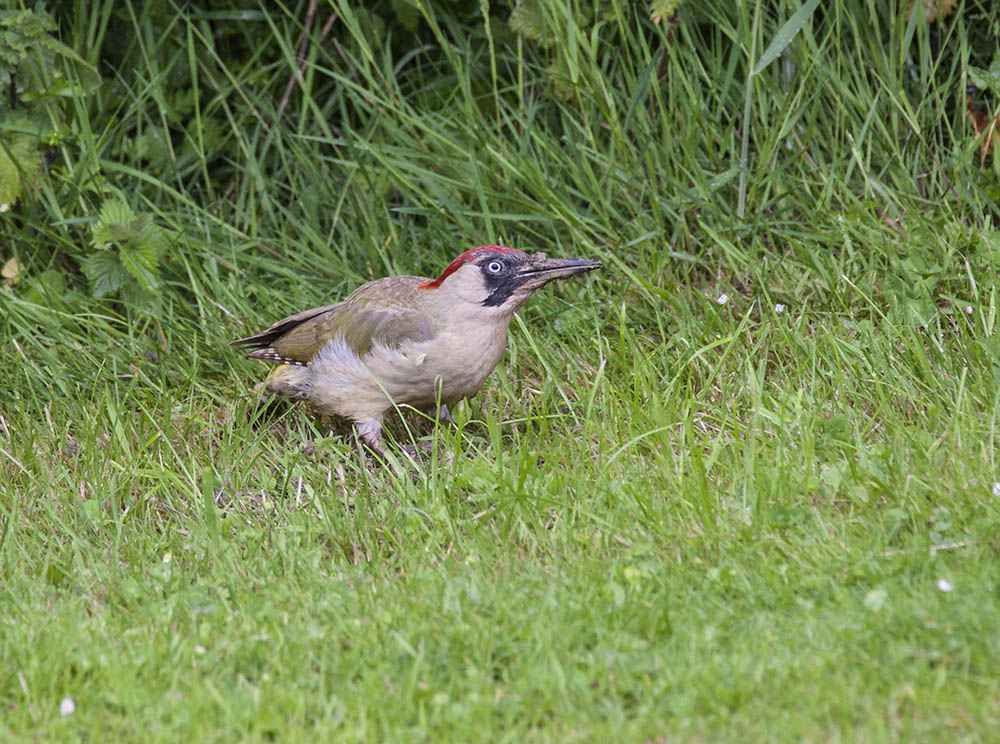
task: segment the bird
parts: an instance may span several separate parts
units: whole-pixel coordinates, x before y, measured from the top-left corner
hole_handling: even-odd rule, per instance
[[[448,407],[476,394],[501,360],[511,319],[533,293],[552,281],[602,268],[600,260],[572,258],[550,258],[543,252],[531,253],[500,245],[481,245],[459,254],[437,278],[404,275],[384,277],[363,284],[342,301],[294,314],[251,336],[233,341],[230,345],[244,348],[248,357],[276,364],[264,387],[269,395],[305,401],[318,413],[352,421],[360,439],[375,455],[384,456],[382,429],[386,413],[402,405],[425,411],[440,420],[451,420]]]

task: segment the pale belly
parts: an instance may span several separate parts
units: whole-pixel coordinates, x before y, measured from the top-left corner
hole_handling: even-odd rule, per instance
[[[436,337],[433,342],[404,343],[396,350],[377,345],[360,359],[342,340],[331,341],[321,350],[309,365],[304,397],[321,412],[359,420],[379,417],[394,405],[409,405],[424,409],[434,409],[439,403],[450,405],[475,394],[499,362],[506,345],[506,333],[484,343],[471,344],[458,337]]]

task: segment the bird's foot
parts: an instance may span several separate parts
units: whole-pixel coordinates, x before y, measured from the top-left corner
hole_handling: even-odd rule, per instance
[[[399,448],[403,454],[415,464],[422,465],[430,464],[435,461],[439,464],[448,464],[453,459],[450,451],[441,441],[425,439],[412,444],[402,444]]]

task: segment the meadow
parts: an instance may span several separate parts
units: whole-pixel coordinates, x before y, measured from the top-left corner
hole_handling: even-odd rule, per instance
[[[57,29],[20,25],[21,57],[0,59],[14,81],[0,111],[0,267],[0,738],[9,741],[478,741],[501,742],[989,741],[1000,728],[1000,524],[998,299],[1000,158],[992,148],[1000,90],[1000,11],[988,0],[968,0],[929,18],[906,2],[664,2],[412,2],[188,5],[80,0],[48,5]],[[226,345],[290,313],[335,301],[366,280],[391,274],[437,275],[457,253],[485,242],[603,261],[604,270],[544,289],[514,319],[505,358],[480,393],[423,436],[434,454],[414,462],[401,454],[411,435],[399,427],[385,468],[361,457],[353,441],[300,406],[262,411],[253,392],[268,369]]]

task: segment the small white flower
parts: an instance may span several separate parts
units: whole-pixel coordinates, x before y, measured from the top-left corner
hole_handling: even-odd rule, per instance
[[[967,306],[964,308],[964,312],[969,315],[973,314],[973,309],[971,306]]]
[[[992,495],[997,498],[1000,498],[1000,482],[994,482],[991,489]]]
[[[719,305],[724,305],[728,302],[729,298],[727,294],[723,293],[716,300]]]
[[[67,696],[60,701],[59,708],[60,715],[64,717],[71,715],[75,712],[75,702],[71,697]]]
[[[778,313],[782,313],[785,311],[786,307],[784,304],[778,303],[777,303],[774,308],[775,312]]]
[[[197,644],[194,648],[195,653],[201,655],[206,654],[207,650],[203,645],[199,644]]]
[[[946,593],[952,591],[953,587],[951,583],[946,579],[942,578],[937,581],[937,586],[939,590]]]

